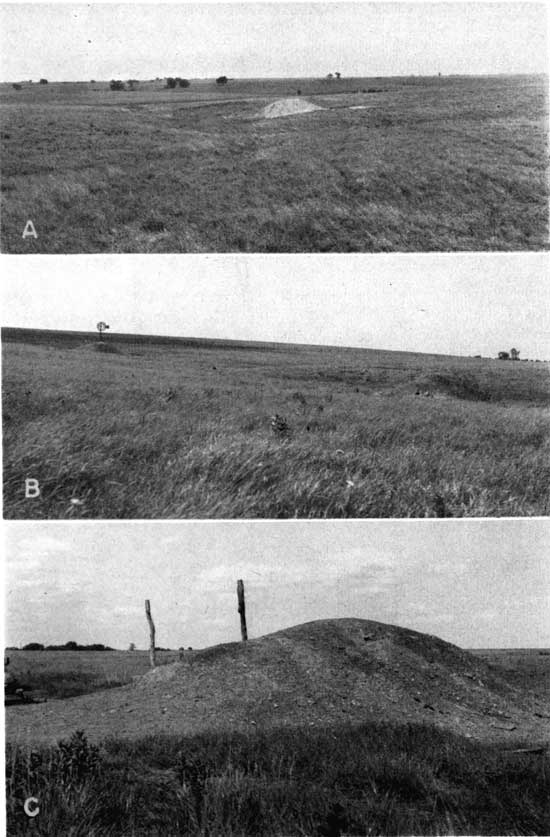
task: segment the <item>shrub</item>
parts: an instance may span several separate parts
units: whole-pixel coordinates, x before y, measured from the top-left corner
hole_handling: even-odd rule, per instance
[[[176,79],[172,77],[168,77],[166,80],[166,87],[170,89],[174,89],[176,86],[177,81]]]
[[[39,84],[43,85],[47,85],[48,84],[48,80],[44,78],[41,78],[39,82]]]
[[[111,80],[110,83],[110,89],[114,91],[120,91],[125,89],[125,85],[123,81],[119,80]]]
[[[27,651],[39,651],[44,650],[44,645],[40,643],[35,642],[31,642],[24,646],[23,646],[22,650]]]
[[[228,78],[224,75],[219,77],[216,80],[216,84],[219,85],[224,85],[228,83]]]
[[[13,89],[18,90],[18,91],[22,89],[22,85],[18,83],[13,83],[12,85]]]
[[[179,86],[182,88],[189,88],[191,83],[188,79],[181,78],[179,79],[178,80]]]

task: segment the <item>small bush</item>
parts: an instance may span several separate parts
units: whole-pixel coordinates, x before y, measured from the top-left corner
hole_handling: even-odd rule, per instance
[[[113,91],[120,91],[125,89],[125,85],[123,81],[119,80],[111,80],[110,83],[110,89]]]
[[[43,85],[47,85],[48,84],[48,80],[44,78],[41,78],[39,82],[39,84]]]
[[[12,86],[15,90],[19,91],[22,89],[22,85],[18,83],[13,83]]]
[[[174,89],[176,87],[177,81],[176,79],[172,77],[168,77],[166,80],[166,88],[170,89]]]
[[[110,342],[100,341],[94,344],[95,351],[104,353],[119,354],[120,352],[116,346]]]
[[[219,85],[226,85],[228,82],[228,78],[224,75],[219,77],[216,80],[216,84]]]
[[[184,78],[179,78],[181,79],[178,79],[179,86],[182,88],[189,88],[191,84],[189,80]]]

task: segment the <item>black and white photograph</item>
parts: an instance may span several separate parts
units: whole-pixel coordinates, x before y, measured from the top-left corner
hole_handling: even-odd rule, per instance
[[[85,257],[69,263],[30,257],[23,273],[17,258],[9,260],[5,277],[2,334],[4,516],[11,519],[152,518],[398,518],[527,517],[550,513],[550,442],[548,412],[550,400],[550,297],[547,255],[426,254],[422,256],[300,257],[160,257]]]
[[[539,251],[548,249],[548,8],[545,2],[352,2],[244,3],[10,3],[0,6],[1,40],[0,72],[2,211],[0,246],[4,253],[315,253],[465,251]]]
[[[0,526],[4,712],[0,733],[5,755],[0,831],[8,837],[341,837],[517,836],[550,834],[550,240],[549,98],[550,14],[547,2],[435,0],[124,2],[46,2],[0,2],[0,317],[2,518]]]
[[[7,525],[5,690],[7,814],[8,834],[36,835],[234,835],[344,837],[353,835],[548,834],[550,681],[549,521],[391,521],[263,523],[219,522],[12,523]]]

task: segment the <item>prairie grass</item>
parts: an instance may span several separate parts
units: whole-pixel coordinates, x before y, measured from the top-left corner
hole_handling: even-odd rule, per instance
[[[112,353],[97,352],[92,341],[48,338],[41,346],[4,341],[4,515],[8,518],[255,518],[528,516],[548,514],[550,475],[548,424],[549,379],[547,365],[334,348],[162,343],[112,339]],[[281,413],[290,425],[289,437],[275,438],[270,427],[270,415]],[[25,500],[25,478],[39,479],[41,497]],[[419,387],[432,397],[416,396]]]
[[[36,651],[27,651],[10,649],[6,651],[10,659],[9,672],[32,693],[33,699],[63,699],[125,685],[131,682],[134,676],[143,674],[150,670],[149,653],[145,651]],[[178,659],[178,652],[157,651],[157,665],[173,662]]]
[[[234,81],[221,91],[214,83],[194,82],[190,90],[165,91],[162,82],[142,84],[138,92],[113,92],[101,84],[52,84],[15,91],[8,85],[0,85],[2,112],[2,251],[23,253],[132,252],[333,252],[539,250],[548,247],[547,80],[545,76],[354,79],[331,82],[302,79]],[[264,106],[278,97],[295,96],[297,89],[325,110],[269,121],[258,116]],[[28,218],[33,220],[39,239],[21,237]]]
[[[77,732],[54,748],[31,751],[8,745],[6,763],[7,828],[10,835],[28,834],[29,822],[22,808],[24,800],[33,795],[38,801],[40,812],[31,824],[38,835],[164,835],[186,834],[213,837],[256,835],[263,837],[340,835],[455,834],[547,834],[550,825],[548,756],[511,754],[493,745],[479,743],[426,726],[371,724],[355,727],[261,731],[251,734],[207,734],[190,738],[159,736],[132,742],[109,740],[99,747],[88,744],[85,735]]]

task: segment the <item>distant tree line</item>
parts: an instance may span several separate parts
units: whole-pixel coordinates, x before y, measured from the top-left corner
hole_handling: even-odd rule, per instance
[[[42,643],[34,642],[29,643],[20,650],[29,651],[43,651],[41,650],[52,651],[111,651],[115,649],[98,643],[87,645],[82,645],[74,641],[70,641],[62,645],[43,645]]]
[[[188,79],[184,78],[176,77],[167,77],[166,82],[166,87],[170,89],[174,89],[178,86],[182,88],[186,88],[190,87],[191,83]]]

